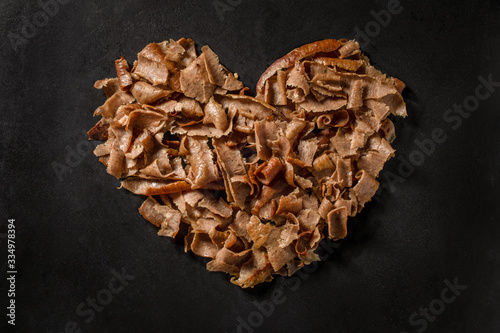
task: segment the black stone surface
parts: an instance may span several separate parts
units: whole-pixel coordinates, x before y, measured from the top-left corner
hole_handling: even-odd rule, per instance
[[[401,1],[402,10],[377,24],[374,14],[387,9],[387,1],[253,1],[231,0],[209,1],[63,1],[55,8],[55,0],[25,1],[4,0],[0,2],[1,64],[1,104],[0,277],[1,332],[258,332],[500,332],[500,190],[500,86],[478,89],[486,97],[465,117],[446,112],[456,104],[473,103],[481,77],[500,83],[500,0],[471,1]],[[352,38],[365,27],[369,35],[361,45],[377,68],[404,81],[408,87],[404,94],[408,107],[409,118],[395,120],[398,136],[394,144],[398,155],[385,166],[380,182],[394,186],[383,186],[368,206],[349,225],[349,234],[325,261],[294,279],[279,279],[249,291],[230,284],[227,275],[205,271],[205,261],[183,252],[183,244],[156,235],[157,229],[142,219],[137,210],[143,199],[116,188],[119,184],[86,148],[85,133],[96,121],[91,114],[106,98],[92,87],[95,80],[115,76],[113,60],[122,55],[131,62],[146,44],[171,38],[192,37],[199,47],[208,43],[230,70],[238,72],[247,86],[254,87],[261,74],[273,61],[299,45],[325,38]],[[16,219],[16,327],[7,324],[7,219]],[[438,127],[447,138],[428,154],[418,153],[417,141],[427,141]],[[457,296],[446,290],[447,281],[468,287]],[[107,305],[89,311],[88,298],[99,297]],[[419,164],[405,174],[403,158]],[[413,313],[432,306],[427,319],[419,314],[409,321]],[[123,271],[129,278],[124,285],[113,277]],[[63,175],[54,171],[54,162],[67,168]],[[278,293],[278,304],[268,305]]]

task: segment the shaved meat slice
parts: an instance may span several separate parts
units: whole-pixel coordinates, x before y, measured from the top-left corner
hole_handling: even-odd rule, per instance
[[[406,117],[407,115],[406,106],[402,97],[401,94],[397,93],[392,93],[394,94],[389,94],[380,98],[380,101],[386,104],[390,109],[392,114],[399,116]]]
[[[160,231],[157,233],[161,236],[175,237],[178,232],[181,221],[181,213],[177,210],[167,206],[161,205],[154,199],[152,197],[148,197],[148,199],[143,203],[139,209],[140,214],[147,220],[157,227],[160,227]]]
[[[218,199],[220,200],[213,199],[215,198],[204,197],[201,202],[198,203],[199,207],[202,207],[207,209],[216,214],[226,218],[231,216],[232,214],[232,210],[230,206],[221,198]]]
[[[297,254],[292,244],[283,248],[279,246],[275,243],[266,248],[267,250],[269,262],[271,263],[272,267],[275,272],[279,271],[283,266],[295,258]],[[298,236],[295,232],[295,236],[298,237]]]
[[[334,205],[325,197],[326,198],[323,198],[318,210],[318,212],[321,216],[322,218],[326,220],[327,218],[328,213],[334,209]]]
[[[323,112],[342,109],[342,107],[346,106],[347,101],[343,98],[326,98],[321,101],[318,101],[313,98],[309,96],[305,100],[305,101],[299,104],[302,108],[309,112]]]
[[[217,254],[218,250],[216,245],[212,241],[208,234],[199,232],[195,232],[193,239],[190,245],[190,248],[192,252],[202,257],[215,258]]]
[[[246,171],[245,165],[240,152],[234,148],[230,148],[221,140],[215,139],[214,144],[215,150],[218,158],[218,162],[221,169],[226,184],[229,188],[229,193],[236,204],[241,208],[245,207],[246,198],[250,195],[251,188],[248,184],[248,177]]]
[[[302,209],[297,216],[300,226],[300,230],[303,231],[307,231],[314,230],[322,218],[320,214],[315,211],[311,209]]]
[[[109,158],[107,162],[107,172],[117,178],[121,178],[122,174],[126,172],[125,157],[125,156],[122,150],[118,149],[114,146],[110,152]]]
[[[103,90],[103,91],[108,99],[109,98],[113,95],[119,90],[121,89],[120,87],[118,78],[113,78],[111,79],[105,79],[96,81],[94,85],[94,88]]]
[[[291,142],[295,142],[298,138],[303,129],[306,127],[307,123],[306,121],[301,119],[295,118],[293,118],[291,122],[287,124],[286,132],[285,134],[287,139]]]
[[[272,156],[272,150],[269,146],[268,142],[274,141],[278,139],[278,128],[275,123],[263,120],[261,121],[255,121],[255,135],[257,155],[259,156],[259,158],[265,161],[270,159]]]
[[[107,141],[95,148],[94,153],[110,174],[121,179],[121,187],[135,194],[147,197],[139,209],[141,215],[159,229],[158,235],[175,238],[181,229],[184,236],[184,250],[209,259],[206,270],[231,274],[231,282],[243,288],[250,288],[273,279],[273,275],[289,276],[320,258],[315,251],[325,236],[335,241],[347,237],[347,220],[359,213],[375,194],[379,186],[377,178],[384,165],[396,153],[390,144],[396,136],[392,116],[406,116],[406,106],[401,95],[404,83],[377,70],[361,52],[356,41],[326,39],[301,46],[274,62],[260,77],[254,98],[249,87],[244,87],[238,76],[222,65],[218,56],[207,46],[203,46],[199,55],[192,39],[181,38],[148,45],[139,53],[132,69],[123,57],[115,61],[117,77],[97,81],[94,86],[104,91],[108,100],[93,113],[102,117],[88,133],[89,139]]]
[[[373,100],[366,100],[365,102],[366,106],[370,108],[372,110],[375,117],[379,122],[385,119],[390,112],[390,108],[384,103],[379,101]]]
[[[368,150],[366,155],[362,155],[357,162],[357,165],[360,170],[364,170],[374,177],[377,177],[379,173],[382,169],[385,163],[389,158],[393,156],[395,151],[391,146],[387,140],[373,136],[368,140],[367,148]]]
[[[232,230],[238,235],[242,237],[248,241],[251,241],[251,238],[247,230],[247,225],[249,224],[250,220],[250,215],[244,211],[240,210],[236,213],[233,223],[228,227]]]
[[[283,196],[280,198],[279,205],[275,214],[277,215],[291,213],[295,215],[299,213],[302,209],[303,205],[302,204],[302,199],[298,198],[297,199],[293,192],[292,194],[291,194],[287,196]]]
[[[370,136],[374,133],[374,129],[370,125],[370,124],[363,120],[356,119],[354,126],[354,131],[352,137],[350,150],[351,154],[356,154],[360,148],[365,147],[367,141]]]
[[[214,162],[214,158],[212,152],[208,146],[206,138],[201,137],[187,137],[187,148],[189,152],[188,156],[187,156],[191,166],[190,174],[188,178],[192,183],[192,189],[202,188],[209,183],[219,179],[217,169]]]
[[[202,51],[205,56],[205,62],[206,68],[210,82],[211,83],[218,86],[230,91],[239,90],[243,88],[243,84],[231,73],[223,66],[219,62],[219,57],[207,46],[202,47]]]
[[[363,87],[362,82],[361,80],[357,80],[353,82],[351,90],[349,96],[349,100],[347,104],[347,109],[352,109],[357,108],[363,106]]]
[[[286,84],[289,87],[295,88],[296,89],[291,89],[287,91],[287,97],[295,103],[299,103],[304,101],[306,96],[310,93],[310,88],[305,75],[303,67],[295,66],[290,72],[287,79]]]
[[[226,114],[224,110],[220,104],[215,101],[213,97],[211,97],[209,102],[205,105],[205,115],[203,121],[204,124],[208,124],[210,123],[214,124],[216,128],[222,131],[226,130],[228,126],[228,119]]]
[[[321,234],[317,227],[313,230],[304,232],[299,235],[297,241],[295,245],[295,250],[301,260],[307,265],[314,261],[319,260],[319,256],[313,252],[317,247],[321,238]]]
[[[137,136],[134,141],[132,147],[125,155],[128,159],[133,160],[140,156],[142,154],[151,152],[154,148],[154,144],[153,139],[150,133],[147,129],[143,129],[142,133]]]
[[[238,276],[242,265],[251,258],[252,254],[251,249],[236,253],[226,248],[222,248],[221,250],[217,252],[215,259],[208,263],[207,264],[207,269],[210,271],[219,271],[228,273],[232,275]]]
[[[169,69],[172,66],[170,61],[166,59],[164,54],[158,44],[154,43],[151,43],[138,54],[138,60],[136,66],[134,66],[133,73],[145,79],[154,85],[167,84],[170,76]]]
[[[349,156],[351,153],[351,143],[353,134],[350,132],[342,130],[338,130],[335,136],[331,138],[331,142],[336,151],[343,157]]]
[[[109,124],[105,124],[101,119],[94,127],[87,132],[89,139],[93,140],[106,141],[108,138],[108,132]]]
[[[243,288],[247,288],[252,287],[260,283],[272,280],[272,267],[269,262],[267,254],[265,250],[261,250],[252,248],[252,255],[250,259],[242,265],[240,272],[240,276],[237,278],[232,278],[231,282]]]
[[[119,107],[126,104],[132,103],[135,99],[129,92],[118,91],[110,97],[108,99],[103,105],[98,108],[98,113],[103,116],[103,117],[108,123],[112,121],[115,116],[115,114]]]
[[[332,162],[328,155],[325,153],[315,159],[313,163],[313,165],[312,172],[316,179],[321,180],[325,178],[333,177],[332,176],[335,170],[335,166]]]
[[[166,90],[155,87],[148,83],[143,81],[139,81],[132,85],[131,90],[132,94],[139,103],[145,104],[149,104],[154,102],[162,98],[166,97],[170,95],[175,91],[171,90]]]
[[[313,59],[315,60],[314,61],[319,63],[320,64],[331,67],[336,67],[350,71],[355,72],[362,66],[363,66],[363,61],[359,60],[342,59],[338,58],[318,57]]]
[[[255,247],[259,248],[265,244],[268,238],[273,227],[269,224],[261,223],[260,219],[257,216],[253,215],[250,219],[249,223],[247,225],[247,231],[253,242]]]
[[[373,196],[379,187],[379,183],[370,174],[363,170],[356,173],[356,178],[358,179],[358,183],[353,188],[355,194],[358,200],[359,205],[361,209],[366,202],[370,201]]]
[[[329,212],[327,216],[328,229],[329,237],[334,240],[345,238],[347,234],[347,225],[348,211],[346,207],[340,207]]]
[[[285,56],[274,62],[264,73],[260,78],[257,84],[257,93],[262,92],[265,82],[279,70],[287,68],[293,65],[297,61],[302,59],[322,52],[326,53],[334,51],[341,47],[343,43],[339,41],[331,39],[327,39],[325,40],[319,41],[302,46],[292,51]]]
[[[96,147],[94,150],[94,154],[97,156],[102,156],[109,155],[110,153],[109,147],[104,143],[97,146]]]
[[[192,62],[196,59],[196,50],[194,41],[192,39],[183,37],[176,41],[170,40],[169,46],[172,46],[172,49],[175,50],[175,56],[179,58],[174,58],[168,49],[166,53],[168,58],[181,68],[185,68]],[[181,55],[180,53],[180,49],[176,46],[179,45],[185,50]]]
[[[269,185],[273,180],[281,171],[284,168],[281,162],[278,158],[273,156],[268,162],[264,162],[260,167],[255,170],[255,176],[261,183],[265,185]]]
[[[307,166],[311,167],[317,150],[318,144],[317,139],[312,138],[314,139],[300,141],[298,147],[298,156],[299,160],[303,161],[305,166]]]
[[[236,109],[240,114],[242,110],[248,114],[252,114],[256,117],[254,118],[259,120],[266,119],[274,114],[275,114],[276,108],[272,106],[265,102],[250,96],[242,95],[237,95],[227,94],[222,98],[221,103],[224,109],[228,109],[229,113],[232,109]]]
[[[394,124],[390,119],[386,119],[380,124],[379,129],[379,133],[382,137],[383,138],[389,142],[393,142],[396,137]]]
[[[334,177],[341,188],[347,187],[351,187],[353,183],[353,179],[352,164],[351,159],[347,158],[348,159],[342,159],[344,158],[337,157],[335,163],[336,167],[336,171],[335,172]]]
[[[155,195],[173,193],[186,191],[192,188],[190,185],[184,181],[170,182],[172,181],[162,181],[154,179],[147,179],[135,178],[131,177],[126,179],[122,182],[122,186],[126,189],[130,191],[135,194],[144,195]]]
[[[359,45],[357,42],[353,41],[349,41],[343,45],[338,51],[340,55],[340,58],[347,58],[351,56],[360,52]]]
[[[135,110],[130,113],[127,121],[125,127],[126,130],[133,129],[133,128],[142,130],[147,129],[152,133],[156,133],[160,128],[163,125],[162,122],[164,119],[163,115],[153,111],[139,110]]]
[[[132,78],[130,72],[129,64],[128,63],[124,57],[121,57],[115,61],[115,66],[117,74],[120,87],[123,90],[127,90],[133,83]]]
[[[314,184],[313,183],[310,179],[307,179],[297,175],[294,175],[294,182],[303,189],[308,189],[312,188]]]
[[[264,100],[268,103],[274,105],[287,105],[286,80],[286,74],[284,71],[278,70],[277,75],[275,79],[271,78],[266,82],[265,90],[264,95]]]
[[[205,54],[202,54],[186,68],[180,71],[180,81],[181,89],[187,97],[195,98],[195,99],[202,103],[207,103],[214,92],[215,86],[210,81],[208,73],[206,69],[205,60]]]

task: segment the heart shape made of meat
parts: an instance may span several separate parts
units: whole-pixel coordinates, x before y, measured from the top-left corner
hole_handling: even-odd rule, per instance
[[[378,71],[360,51],[358,43],[354,41],[327,39],[301,46],[275,62],[262,74],[256,88],[256,97],[251,96],[237,76],[220,64],[218,56],[206,45],[199,56],[191,38],[148,44],[140,53],[132,68],[122,56],[115,63],[117,78],[96,81],[95,87],[104,91],[108,100],[93,113],[103,117],[88,133],[89,138],[104,141],[94,151],[111,175],[122,180],[122,187],[147,198],[139,209],[140,214],[159,229],[159,236],[184,237],[185,250],[210,259],[207,270],[226,272],[233,276],[231,282],[245,289],[272,279],[274,274],[290,276],[303,266],[320,259],[315,250],[324,237],[336,240],[346,237],[348,217],[357,215],[378,189],[377,176],[394,151],[390,144],[395,139],[395,128],[388,115],[406,116],[406,107],[402,97],[403,83]]]

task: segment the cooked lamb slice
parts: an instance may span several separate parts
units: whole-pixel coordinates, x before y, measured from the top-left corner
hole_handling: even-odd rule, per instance
[[[315,57],[314,61],[319,63],[320,64],[331,67],[335,67],[347,70],[352,72],[356,72],[364,63],[363,61],[359,60],[342,59],[338,58],[320,57]]]
[[[321,101],[318,101],[309,95],[304,102],[297,104],[308,112],[323,112],[335,110],[338,110],[346,106],[347,100],[343,98],[328,97]]]
[[[351,187],[353,183],[353,178],[352,163],[351,159],[347,158],[336,157],[335,161],[336,169],[335,173],[333,176],[338,184],[342,188],[347,187]]]
[[[226,248],[222,248],[221,250],[217,252],[215,259],[207,263],[207,270],[212,271],[216,271],[225,272],[237,277],[239,277],[240,270],[242,265],[251,258],[252,254],[252,250],[248,249],[241,252],[234,252]]]
[[[278,139],[278,128],[274,122],[264,120],[260,120],[255,122],[255,138],[256,142],[257,154],[261,160],[269,160],[272,156],[272,150],[268,144],[270,141],[274,141]]]
[[[273,229],[272,225],[268,223],[266,224],[261,222],[261,221],[256,215],[252,215],[248,224],[247,225],[247,231],[253,242],[255,248],[259,248],[265,244],[270,233]]]
[[[232,224],[228,227],[232,230],[238,235],[248,241],[251,241],[251,238],[247,230],[247,226],[250,221],[250,215],[244,211],[240,210],[236,213],[236,215]]]
[[[351,40],[344,44],[338,51],[340,55],[340,58],[347,58],[356,54],[360,53],[359,45],[358,42]]]
[[[337,152],[340,156],[345,157],[351,155],[351,143],[353,135],[352,133],[347,130],[341,130],[339,129],[334,137],[331,138],[331,142],[333,146]]]
[[[205,64],[209,79],[211,83],[220,87],[226,90],[231,91],[239,90],[243,88],[243,84],[230,72],[226,68],[220,64],[218,56],[207,46],[202,47],[203,54],[205,54]]]
[[[386,104],[390,109],[392,114],[399,116],[405,117],[407,116],[406,105],[400,93],[391,93],[393,94],[388,94],[379,99],[381,100],[380,101]]]
[[[347,225],[348,211],[346,207],[340,207],[329,212],[327,216],[328,231],[330,239],[337,240],[341,239],[346,237],[347,233]]]
[[[191,167],[188,178],[192,184],[192,189],[202,188],[207,184],[215,181],[219,179],[217,168],[215,164],[213,154],[207,143],[207,139],[202,137],[187,137],[186,142],[186,146],[189,152],[187,156]]]
[[[102,119],[98,122],[97,122],[95,126],[87,132],[87,133],[89,140],[93,140],[106,141],[108,138],[108,132],[109,124],[104,123]]]
[[[119,91],[109,97],[105,103],[96,110],[98,114],[102,115],[106,122],[109,123],[113,121],[115,114],[119,107],[123,105],[132,103],[135,99],[132,94],[123,91]]]
[[[196,254],[202,257],[212,258],[212,259],[216,257],[218,251],[217,247],[210,238],[208,234],[199,232],[193,232],[193,238],[190,247],[191,251]]]
[[[279,201],[279,204],[277,210],[275,214],[278,215],[283,214],[285,215],[289,213],[296,215],[302,210],[303,206],[302,199],[296,197],[295,193],[292,193],[286,196],[282,196]]]
[[[112,79],[107,78],[109,79],[104,79],[96,81],[94,85],[94,88],[103,90],[103,91],[108,99],[118,91],[120,90],[119,80],[116,78],[110,78]]]
[[[207,209],[213,213],[221,216],[226,218],[231,216],[232,214],[232,210],[231,208],[223,198],[219,198],[217,201],[213,196],[209,195],[205,195],[205,197],[199,202],[198,207],[202,207]]]
[[[286,74],[283,70],[278,70],[277,76],[270,77],[266,83],[264,91],[264,101],[272,105],[287,105],[286,80]]]
[[[212,96],[209,101],[206,105],[204,110],[204,114],[203,123],[206,124],[212,123],[218,129],[222,131],[226,130],[228,126],[228,119],[227,115],[225,111],[221,105],[215,101]]]
[[[332,52],[340,48],[344,44],[340,41],[331,39],[325,39],[327,40],[318,41],[313,43],[307,44],[295,49],[273,63],[262,75],[259,80],[257,84],[257,93],[262,93],[266,81],[272,76],[279,70],[288,68],[295,64],[295,62],[318,53],[325,53]]]
[[[125,124],[125,129],[127,130],[138,129],[142,131],[143,129],[147,129],[150,133],[155,134],[163,127],[165,118],[164,115],[157,112],[138,109],[140,110],[135,110],[130,113],[127,120]]]
[[[303,66],[299,66],[295,65],[289,73],[286,83],[287,86],[293,88],[287,91],[287,97],[295,103],[299,103],[304,101],[306,96],[310,93],[310,89],[304,70]]]
[[[226,145],[224,140],[218,139],[214,139],[213,142],[216,154],[218,159],[217,160],[227,185],[230,189],[227,189],[237,206],[244,209],[247,198],[250,195],[251,187],[248,183],[249,181],[244,162],[240,151],[233,147],[229,147]]]
[[[194,41],[192,39],[183,37],[176,41],[176,43],[177,43],[185,49],[184,53],[183,53],[178,61],[176,60],[171,59],[172,61],[176,61],[176,65],[177,64],[184,68],[188,66],[192,62],[196,59],[197,55],[196,54],[196,50]]]
[[[152,85],[146,82],[142,81],[137,81],[139,82],[134,83],[130,89],[132,94],[139,103],[144,104],[150,104],[157,101],[162,98],[164,98],[171,95],[174,91],[169,89],[168,90],[159,88]]]
[[[221,104],[225,110],[227,108],[229,113],[233,108],[239,113],[244,110],[248,114],[252,114],[256,117],[254,118],[260,120],[266,119],[276,113],[276,108],[263,101],[256,98],[250,96],[242,95],[226,94],[221,100]]]
[[[175,67],[171,61],[166,58],[160,46],[156,43],[151,43],[138,54],[138,60],[132,72],[148,81],[154,85],[166,85],[168,82],[170,77],[169,68]]]
[[[356,179],[358,179],[358,183],[353,188],[355,194],[357,198],[359,205],[359,211],[363,207],[366,202],[370,201],[373,196],[377,190],[379,186],[379,182],[375,180],[375,178],[365,171],[361,170],[355,175]]]
[[[207,103],[213,94],[215,89],[215,85],[211,83],[206,69],[205,60],[205,54],[203,53],[187,67],[180,71],[180,83],[182,92],[187,96],[195,99],[202,103]]]
[[[332,177],[335,171],[335,166],[332,162],[332,161],[328,155],[328,154],[324,153],[315,159],[313,163],[312,172],[316,179],[321,180],[327,178]]]
[[[150,133],[147,129],[143,129],[143,131],[135,138],[131,147],[125,154],[126,158],[133,160],[140,156],[142,154],[151,152],[153,150],[154,146],[153,138]]]
[[[362,80],[355,80],[352,84],[352,86],[349,95],[349,99],[347,105],[347,109],[354,109],[363,106],[363,85]]]
[[[130,72],[130,68],[128,63],[124,57],[121,57],[115,61],[115,66],[117,74],[120,87],[123,90],[127,90],[133,83],[133,81]]]
[[[148,197],[146,201],[143,203],[139,209],[140,214],[147,220],[160,229],[158,233],[159,236],[175,237],[178,232],[181,221],[181,213],[177,210],[170,207],[166,205],[160,205],[153,197]]]
[[[273,156],[268,162],[264,162],[260,167],[255,170],[255,176],[261,183],[265,185],[269,185],[273,180],[283,169],[283,165],[279,158]]]
[[[317,212],[311,209],[302,209],[297,216],[298,222],[299,220],[300,230],[303,231],[307,231],[314,230],[317,226],[321,219],[321,215]]]
[[[318,212],[320,214],[322,218],[326,220],[327,218],[328,213],[334,209],[334,203],[333,205],[331,201],[326,198],[323,198],[319,207]]]
[[[156,195],[173,193],[186,191],[191,189],[191,185],[184,181],[171,181],[152,179],[146,179],[131,177],[122,181],[122,186],[126,189],[130,191],[135,194],[144,195],[150,195],[148,196]]]
[[[386,161],[391,158],[394,154],[395,150],[391,146],[387,140],[380,138],[376,136],[372,136],[368,141],[366,146],[367,152],[362,154],[357,162],[358,169],[367,171],[371,175],[376,178],[382,169]]]
[[[256,285],[260,283],[273,280],[271,275],[273,270],[271,265],[269,262],[267,254],[265,250],[258,249],[256,248],[252,248],[252,255],[250,259],[242,265],[240,272],[239,278],[232,278],[231,282],[243,288],[252,288]]]

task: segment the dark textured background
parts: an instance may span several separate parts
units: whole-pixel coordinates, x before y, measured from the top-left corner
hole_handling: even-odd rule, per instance
[[[212,1],[71,1],[64,5],[15,52],[7,35],[20,33],[25,20],[32,21],[41,8],[37,1],[2,0],[0,4],[1,62],[1,181],[0,232],[5,235],[8,217],[17,219],[17,332],[63,332],[67,322],[74,321],[83,332],[236,332],[239,318],[258,317],[253,301],[263,302],[286,281],[281,278],[248,292],[229,283],[227,275],[205,271],[204,261],[183,252],[183,245],[155,235],[158,230],[142,219],[137,210],[143,199],[116,188],[119,184],[90,153],[72,162],[71,171],[58,178],[51,163],[67,164],[68,148],[74,150],[85,141],[84,131],[96,123],[91,114],[106,98],[91,86],[98,79],[115,76],[113,61],[122,54],[131,62],[147,43],[171,38],[192,37],[199,47],[208,43],[229,69],[240,74],[244,83],[254,88],[259,76],[271,62],[298,46],[322,38],[354,38],[356,26],[362,29],[374,19],[369,11],[385,9],[385,1],[236,1],[220,19]],[[468,288],[427,327],[428,332],[500,332],[500,190],[500,88],[455,130],[442,119],[446,110],[475,92],[480,74],[500,82],[500,1],[447,1],[401,1],[404,9],[363,48],[378,68],[405,81],[409,118],[396,120],[398,138],[394,143],[398,156],[408,157],[417,147],[414,141],[428,138],[435,127],[443,128],[448,138],[403,182],[395,184],[395,191],[381,189],[364,211],[349,224],[349,235],[328,259],[295,290],[284,286],[285,303],[279,304],[254,332],[415,332],[419,326],[411,326],[408,317],[438,297],[445,286],[444,281],[456,279]],[[136,276],[90,323],[76,313],[77,306],[106,287],[113,276],[112,269]],[[1,307],[6,312],[6,238],[1,236]],[[390,172],[397,175],[400,162],[394,157],[382,172],[382,183]],[[7,326],[2,312],[1,332]]]

